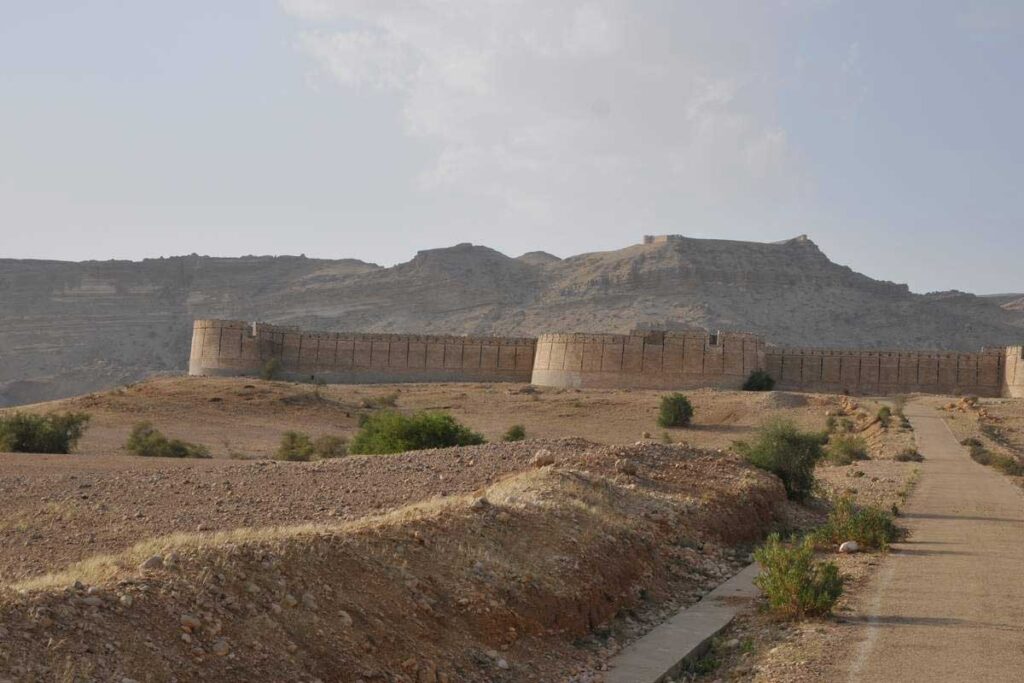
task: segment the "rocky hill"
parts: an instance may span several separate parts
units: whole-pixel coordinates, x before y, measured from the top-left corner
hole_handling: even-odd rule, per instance
[[[387,268],[352,260],[322,260],[299,257],[210,258],[195,255],[138,262],[82,262],[0,260],[0,405],[44,400],[129,382],[157,372],[181,372],[186,366],[192,319],[199,317],[255,319],[325,330],[527,334],[549,331],[628,331],[636,327],[705,327],[758,332],[777,344],[977,350],[980,346],[1019,343],[1024,337],[1024,311],[1018,296],[980,297],[960,292],[914,294],[904,285],[874,280],[830,261],[808,238],[801,237],[777,244],[683,238],[561,259],[540,251],[513,258],[488,248],[466,244],[420,252],[411,261]]]

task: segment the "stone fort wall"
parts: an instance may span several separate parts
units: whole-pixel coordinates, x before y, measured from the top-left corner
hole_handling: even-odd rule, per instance
[[[1005,348],[1005,380],[1004,395],[1009,397],[1024,398],[1024,346],[1014,346]]]
[[[628,335],[598,334],[548,334],[539,336],[533,374],[533,384],[583,388],[643,388],[666,389],[711,386],[726,388],[739,388],[750,373],[763,366],[764,342],[755,336],[741,333],[671,332],[638,332]]]
[[[864,394],[927,393],[952,394],[972,394],[982,396],[1002,396],[1004,387],[1006,358],[1004,349],[987,350],[977,353],[958,353],[903,351],[882,351],[770,348],[765,355],[765,370],[776,379],[778,388],[813,391]]]
[[[315,380],[336,383],[373,383],[450,381],[483,382],[505,381],[574,388],[683,389],[701,387],[739,388],[753,370],[764,370],[776,380],[778,389],[861,394],[929,393],[1024,397],[1024,347],[1018,346],[971,353],[784,348],[769,346],[757,335],[736,332],[652,331],[625,334],[546,334],[532,338],[304,332],[296,328],[236,321],[197,320],[194,325],[190,375],[257,376],[268,361],[278,359],[281,378],[306,381]]]
[[[236,321],[197,320],[194,325],[189,374],[221,376],[257,375],[271,358],[280,361],[280,378],[306,381],[319,380],[331,383],[372,383],[462,381],[494,381],[531,382],[536,340],[521,338],[304,332],[296,328]]]

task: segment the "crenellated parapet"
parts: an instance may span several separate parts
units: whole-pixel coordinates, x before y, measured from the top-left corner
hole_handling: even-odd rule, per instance
[[[739,388],[752,371],[763,370],[776,380],[778,389],[860,394],[926,393],[1024,397],[1024,347],[985,349],[977,353],[783,348],[769,345],[758,335],[740,332],[674,331],[637,331],[627,334],[551,333],[538,338],[396,334],[314,332],[292,327],[239,321],[197,320],[194,325],[189,374],[222,376],[257,375],[274,360],[280,378],[343,383],[441,382],[529,382],[542,386],[592,388],[681,389],[703,387]]]

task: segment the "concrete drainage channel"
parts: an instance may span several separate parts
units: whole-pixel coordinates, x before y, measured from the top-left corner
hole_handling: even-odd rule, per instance
[[[610,670],[605,678],[606,683],[659,683],[682,672],[684,668],[706,652],[713,638],[725,628],[741,610],[760,594],[753,582],[759,572],[759,567],[755,562],[715,589],[691,607],[684,609],[625,649],[610,662]]]

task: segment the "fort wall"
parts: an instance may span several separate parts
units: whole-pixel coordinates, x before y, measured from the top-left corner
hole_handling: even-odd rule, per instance
[[[776,379],[778,389],[860,394],[932,393],[943,394],[972,394],[980,396],[997,397],[1003,394],[1006,357],[1003,349],[968,353],[904,351],[835,350],[770,347],[765,354],[765,371]]]
[[[1024,346],[984,350],[974,353],[784,348],[769,346],[757,335],[733,332],[711,333],[703,331],[639,331],[629,334],[546,334],[534,338],[306,332],[296,328],[238,321],[196,320],[193,332],[189,374],[223,376],[258,375],[268,362],[277,358],[281,379],[338,383],[449,382],[527,382],[542,386],[581,388],[687,389],[701,387],[740,388],[752,371],[763,370],[776,380],[777,389],[859,394],[929,393],[1024,397]]]
[[[629,335],[595,334],[548,334],[538,337],[532,383],[540,385],[585,388],[628,388],[673,389],[711,386],[723,388],[739,388],[749,374],[763,365],[764,342],[755,336],[741,333],[671,332],[635,332]]]
[[[222,376],[258,375],[271,358],[280,362],[278,376],[285,379],[334,383],[381,383],[459,381],[487,382],[496,381],[530,382],[537,340],[527,338],[306,332],[295,328],[235,321],[197,320],[194,325],[189,371],[191,375]]]
[[[1005,383],[1003,392],[1004,396],[1018,398],[1024,398],[1024,346],[1014,346],[1005,348],[1005,358],[1004,362],[1005,366]]]

